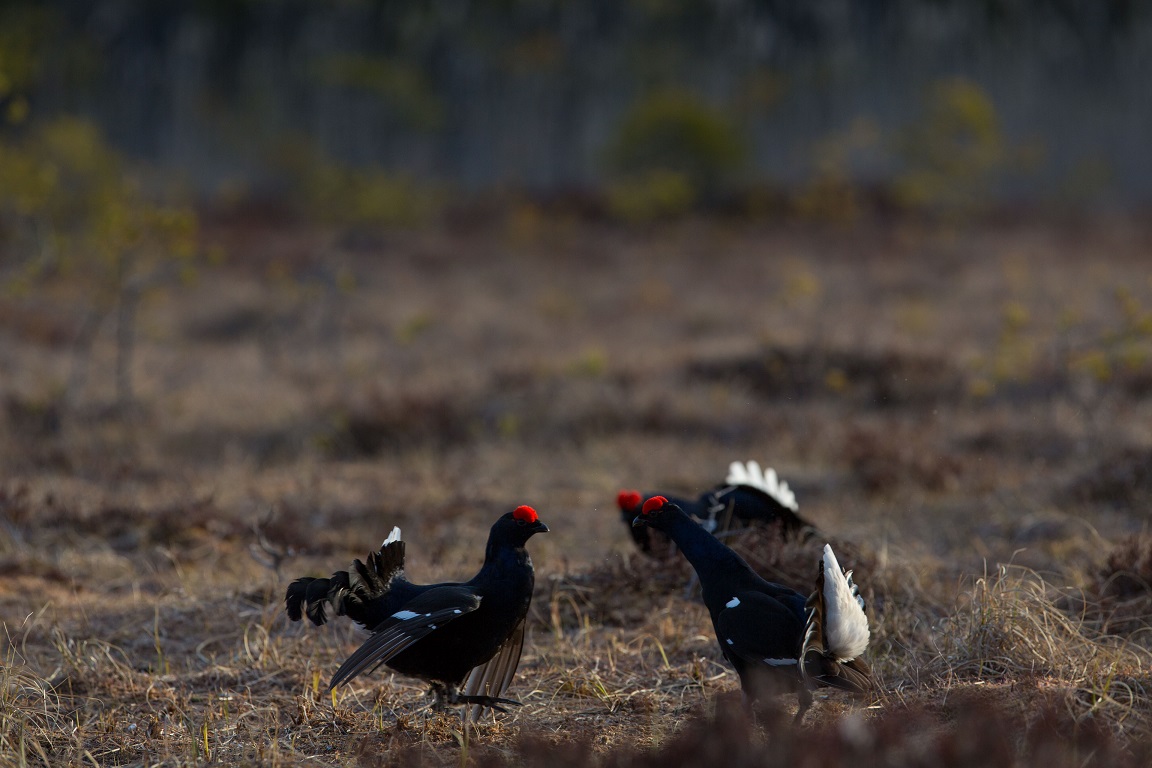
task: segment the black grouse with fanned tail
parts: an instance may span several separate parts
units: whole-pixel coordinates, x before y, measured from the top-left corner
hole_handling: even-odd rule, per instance
[[[667,498],[683,510],[709,532],[715,534],[752,524],[776,525],[784,536],[799,537],[816,529],[797,513],[799,508],[794,494],[786,482],[780,479],[774,469],[762,470],[757,461],[731,462],[725,481],[702,494],[695,500],[680,498],[663,493],[642,494],[634,490],[621,490],[617,495],[617,504],[625,524],[629,526],[634,541],[642,551],[662,557],[668,551],[659,538],[646,528],[637,528],[631,525],[646,500],[658,495]]]
[[[807,597],[794,589],[764,580],[736,553],[706,531],[681,508],[660,495],[645,501],[633,525],[650,527],[670,537],[698,573],[704,603],[708,608],[722,652],[737,670],[746,699],[753,703],[769,695],[796,692],[800,701],[795,720],[800,720],[812,702],[811,688],[829,686],[864,694],[874,688],[870,669],[862,659],[870,635],[863,601],[849,573],[842,572],[829,545],[825,546],[814,593]]]
[[[337,615],[345,615],[372,631],[371,637],[341,665],[330,682],[330,689],[382,664],[400,673],[429,681],[437,707],[460,704],[471,705],[471,715],[476,718],[484,706],[503,711],[502,704],[520,704],[503,697],[518,665],[524,639],[525,621],[534,586],[533,564],[524,544],[532,535],[550,530],[531,507],[521,506],[499,518],[491,529],[482,568],[468,582],[421,585],[410,583],[403,574],[404,544],[396,527],[378,552],[369,556],[366,563],[356,559],[349,571],[338,571],[328,578],[299,578],[287,589],[286,606],[289,618],[296,622],[305,615],[317,625],[327,622],[326,605]]]

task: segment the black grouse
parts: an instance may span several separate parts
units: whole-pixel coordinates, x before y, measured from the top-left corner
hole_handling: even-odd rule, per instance
[[[815,529],[797,513],[799,508],[794,494],[786,482],[779,479],[772,467],[764,471],[756,461],[731,462],[725,481],[700,495],[695,501],[665,494],[642,494],[634,490],[621,490],[617,495],[617,504],[637,546],[646,553],[661,556],[669,550],[649,528],[631,526],[645,501],[657,495],[662,495],[694,518],[710,533],[716,534],[730,530],[739,525],[758,523],[779,525],[781,534],[788,536],[796,536]]]
[[[534,534],[550,531],[531,507],[521,506],[501,516],[492,527],[481,569],[469,582],[423,585],[413,584],[404,577],[404,543],[395,527],[378,552],[368,555],[367,564],[357,559],[348,571],[338,571],[328,578],[299,578],[289,585],[286,597],[287,614],[294,622],[306,615],[317,626],[327,622],[326,605],[337,615],[346,615],[373,632],[370,638],[341,665],[330,682],[330,689],[382,664],[398,672],[429,681],[437,708],[459,704],[472,705],[471,716],[478,717],[484,706],[506,712],[500,704],[520,704],[502,697],[516,670],[523,645],[526,616],[534,588],[533,564],[524,544]]]
[[[681,508],[660,495],[645,501],[633,525],[649,526],[668,535],[696,570],[722,652],[738,672],[746,701],[751,704],[768,695],[796,692],[799,698],[798,723],[812,702],[811,688],[829,686],[864,694],[874,688],[870,668],[861,658],[871,637],[863,602],[849,572],[842,571],[830,546],[825,545],[815,590],[807,597],[794,589],[764,580],[735,552],[707,532]]]

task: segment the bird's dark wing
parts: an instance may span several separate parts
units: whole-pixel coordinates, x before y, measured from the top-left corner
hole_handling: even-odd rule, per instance
[[[713,532],[730,530],[739,523],[756,522],[779,525],[781,533],[801,534],[813,527],[799,515],[794,493],[772,468],[763,471],[757,462],[732,462],[724,483],[701,496],[700,503],[706,511],[704,526]]]
[[[371,637],[344,662],[334,675],[330,684],[332,688],[384,663],[427,635],[462,615],[474,611],[479,607],[481,598],[468,588],[454,585],[437,587],[426,591],[407,603],[375,628]]]
[[[468,696],[485,696],[495,698],[501,698],[511,683],[521,656],[525,634],[525,621],[521,622],[493,657],[483,664],[473,668],[466,679],[461,694]],[[483,706],[475,705],[470,710],[471,719],[477,722],[483,710]]]
[[[729,471],[725,481],[727,485],[754,490],[771,500],[775,506],[796,513],[799,508],[794,495],[787,483],[779,479],[774,469],[769,468],[765,472],[756,461],[742,463],[737,461],[730,464]]]
[[[717,616],[716,625],[719,641],[726,654],[738,657],[749,663],[774,667],[797,667],[803,626],[795,611],[777,599],[759,592],[743,591],[733,595]]]
[[[813,527],[794,510],[785,506],[777,499],[757,487],[728,485],[715,488],[701,497],[701,505],[706,508],[708,519],[714,521],[711,527],[722,531],[752,522],[767,524],[778,524],[782,533],[796,534]]]

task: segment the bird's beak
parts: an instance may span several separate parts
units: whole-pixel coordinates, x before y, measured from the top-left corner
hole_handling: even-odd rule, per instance
[[[533,533],[543,533],[550,532],[548,526],[541,521],[537,521],[537,522],[533,524]]]
[[[648,525],[646,519],[641,515],[637,515],[632,522],[632,528]]]

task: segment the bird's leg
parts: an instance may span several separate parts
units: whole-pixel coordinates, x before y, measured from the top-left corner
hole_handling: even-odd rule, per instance
[[[437,711],[441,711],[448,708],[450,705],[455,703],[453,700],[455,694],[454,690],[450,691],[443,683],[437,682],[432,682],[430,690],[434,697],[434,701],[431,705],[431,709]]]
[[[447,689],[447,703],[451,705],[465,704],[482,706],[491,708],[507,714],[508,710],[499,705],[503,704],[518,706],[522,706],[522,703],[515,700],[494,697],[481,695],[460,695],[456,689],[453,687]]]
[[[804,716],[813,703],[814,698],[809,688],[806,686],[799,688],[798,695],[798,709],[793,721],[793,725],[801,725]]]
[[[475,695],[470,696],[459,696],[456,703],[478,705],[484,707],[488,707],[504,713],[509,712],[500,704],[512,705],[517,707],[522,706],[521,702],[514,700],[494,697]]]

